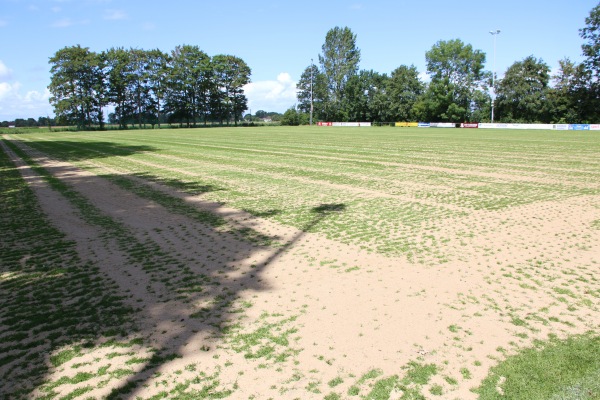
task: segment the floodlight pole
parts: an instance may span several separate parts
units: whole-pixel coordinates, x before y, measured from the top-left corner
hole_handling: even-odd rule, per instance
[[[492,31],[488,32],[493,36],[493,45],[494,49],[493,60],[492,83],[492,88],[491,111],[491,123],[495,122],[494,121],[494,114],[495,96],[496,94],[495,89],[495,85],[494,81],[496,70],[496,39],[497,35],[502,31],[499,30],[494,30],[496,31]]]
[[[310,100],[311,104],[310,105],[310,126],[314,125],[313,124],[313,59],[311,59],[311,84],[310,91],[311,89],[310,96]]]

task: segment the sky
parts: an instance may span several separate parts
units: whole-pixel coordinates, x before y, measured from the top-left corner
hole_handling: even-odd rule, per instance
[[[486,69],[501,74],[511,65],[531,55],[540,58],[556,72],[559,60],[567,58],[579,63],[583,60],[579,32],[592,9],[599,4],[599,0],[456,0],[359,0],[355,1],[329,0],[278,1],[268,0],[243,1],[239,0],[173,0],[169,1],[145,0],[0,0],[0,121],[54,115],[49,100],[50,67],[49,60],[61,48],[77,45],[99,52],[115,47],[153,49],[169,52],[181,44],[196,45],[209,55],[230,54],[242,58],[252,69],[251,82],[245,88],[249,109],[252,114],[259,110],[282,112],[296,104],[296,83],[313,58],[316,64],[327,32],[334,27],[349,27],[356,36],[356,43],[361,52],[360,68],[388,74],[401,65],[415,65],[427,81],[425,53],[440,40],[459,39],[486,53]],[[496,38],[496,52],[490,30],[502,30]]]

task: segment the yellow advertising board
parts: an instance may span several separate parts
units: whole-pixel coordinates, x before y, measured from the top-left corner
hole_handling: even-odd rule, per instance
[[[418,127],[418,122],[396,122],[395,125],[397,127]]]

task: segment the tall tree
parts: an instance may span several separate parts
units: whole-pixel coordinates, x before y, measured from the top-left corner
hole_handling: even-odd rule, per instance
[[[402,65],[393,71],[387,86],[387,90],[390,104],[391,121],[413,121],[417,119],[414,108],[419,98],[423,93],[425,89],[425,85],[419,78],[419,73],[414,65],[408,66]]]
[[[147,77],[149,90],[152,95],[153,100],[151,108],[156,114],[156,118],[151,120],[151,122],[156,121],[160,129],[161,117],[161,113],[164,99],[168,89],[168,82],[170,63],[170,58],[168,54],[164,53],[158,49],[147,51]]]
[[[485,54],[479,50],[474,50],[470,44],[465,44],[459,39],[445,41],[439,41],[426,53],[427,71],[431,77],[431,82],[428,95],[429,99],[427,103],[434,108],[429,109],[432,119],[438,119],[448,121],[466,121],[472,118],[474,103],[474,99],[478,97],[475,92],[484,90],[486,74],[483,68],[486,59]]]
[[[583,55],[587,58],[584,62],[588,69],[592,71],[596,79],[600,79],[600,3],[590,11],[590,15],[585,20],[586,26],[580,30],[580,35],[586,42],[582,45]]]
[[[102,130],[104,123],[102,108],[107,104],[103,61],[102,57],[86,48],[78,46],[66,47],[56,52],[54,56],[50,58],[51,70],[51,82],[48,88],[51,94],[50,102],[53,106],[57,118],[63,123],[76,125],[81,128],[89,128],[95,124],[99,124]]]
[[[154,111],[153,101],[149,86],[148,75],[148,54],[145,50],[137,49],[130,49],[130,53],[132,54],[133,74],[132,88],[133,98],[134,114],[135,120],[140,128],[151,118],[151,115]]]
[[[498,83],[496,105],[498,119],[507,122],[550,122],[549,94],[550,67],[542,60],[530,55],[523,60],[516,62],[507,69],[504,76]]]
[[[250,78],[251,70],[241,58],[229,55],[217,55],[212,57],[213,85],[213,103],[219,111],[218,116],[221,121],[226,120],[227,124],[232,118],[236,125],[241,118],[243,113],[247,108],[247,99],[243,91],[243,86],[250,82]]]
[[[550,103],[553,122],[566,123],[570,123],[593,122],[598,116],[598,103],[593,94],[594,92],[592,72],[583,63],[577,64],[566,58],[559,61],[559,70],[553,77],[554,84],[550,92]]]
[[[340,110],[341,119],[347,121],[380,121],[386,118],[389,108],[386,93],[386,86],[389,78],[384,74],[380,74],[372,70],[362,70],[356,75],[352,76],[346,84]]]
[[[210,57],[196,46],[187,45],[177,46],[171,53],[172,62],[171,73],[169,77],[169,89],[166,99],[165,105],[173,117],[181,121],[186,120],[188,127],[191,124],[195,125],[199,118],[206,120],[206,115],[208,111],[208,102],[212,70]]]
[[[319,62],[327,85],[328,95],[328,104],[326,108],[327,116],[335,116],[339,112],[346,84],[358,71],[358,64],[360,60],[360,51],[356,45],[356,35],[347,27],[342,28],[336,27],[327,32],[325,42],[322,47],[322,54],[319,55]]]
[[[131,52],[122,48],[112,48],[102,54],[105,60],[107,70],[106,74],[107,78],[108,96],[110,102],[115,105],[115,119],[121,128],[126,128],[128,120],[133,119],[133,107],[132,88],[134,77],[132,57]]]
[[[583,55],[586,57],[584,64],[588,72],[590,78],[594,78],[588,80],[589,84],[588,90],[586,95],[588,104],[585,106],[586,110],[582,118],[593,121],[600,121],[600,3],[590,11],[590,15],[585,19],[586,27],[580,30],[581,37],[586,41],[582,46]]]
[[[303,71],[303,72],[296,86],[297,90],[298,108],[302,112],[310,114],[311,102],[311,92],[312,90],[313,108],[313,120],[326,120],[325,107],[328,97],[327,86],[325,80],[325,75],[321,73],[316,65],[312,64]]]

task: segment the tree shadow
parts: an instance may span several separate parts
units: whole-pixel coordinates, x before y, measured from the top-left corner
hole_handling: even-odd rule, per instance
[[[187,203],[139,180],[175,188],[186,193],[202,193],[220,188],[158,177],[147,173],[127,175],[81,176],[71,167],[48,167],[53,189],[75,212],[76,216],[67,216],[69,210],[59,207],[44,207],[51,224],[57,224],[76,245],[86,246],[90,240],[96,241],[98,255],[87,259],[81,255],[80,268],[93,263],[98,272],[88,271],[89,276],[63,292],[64,299],[52,298],[57,304],[36,322],[42,331],[56,320],[63,321],[59,331],[64,338],[51,344],[50,354],[68,345],[75,346],[84,342],[94,347],[112,330],[125,341],[130,325],[112,326],[123,322],[123,318],[105,327],[102,322],[120,308],[124,317],[134,317],[132,307],[126,305],[124,298],[129,297],[129,304],[143,304],[135,313],[139,331],[134,335],[151,340],[157,350],[139,371],[120,381],[106,398],[114,399],[127,397],[140,388],[168,361],[185,353],[192,342],[197,350],[207,351],[223,337],[224,329],[230,325],[242,292],[268,290],[270,285],[262,280],[262,273],[283,253],[332,214],[346,211],[345,204],[321,204],[311,209],[312,218],[288,241],[271,246],[282,239],[256,231],[251,221],[227,221],[217,216],[219,209],[201,202]],[[82,302],[95,309],[78,309],[68,321],[59,319],[57,313],[63,313],[88,296],[86,286],[90,282],[104,282],[90,293],[96,296],[104,292],[113,302]],[[81,151],[57,157],[66,161],[89,159],[94,151]],[[65,325],[78,325],[86,312],[95,316],[83,333]],[[261,218],[278,215],[281,210],[268,210],[254,216]],[[48,376],[50,369],[46,366],[36,369],[36,375]],[[69,223],[79,224],[86,229],[71,232]],[[17,333],[25,326],[15,320],[13,327]],[[16,359],[26,359],[29,353],[25,350]],[[35,303],[24,301],[21,306],[26,308]],[[40,260],[44,260],[44,249],[40,247]],[[49,202],[50,198],[39,198],[40,203]],[[148,151],[146,146],[139,146],[138,151]],[[14,359],[6,361],[9,368]],[[109,258],[102,261],[102,254]]]
[[[40,140],[28,140],[26,143],[32,147],[37,148],[42,148],[49,153],[59,155],[60,159],[66,161],[80,161],[110,157],[117,156],[129,156],[138,153],[157,151],[156,147],[145,145],[125,145],[118,143],[105,141],[81,142],[77,141],[61,140],[44,141]]]

